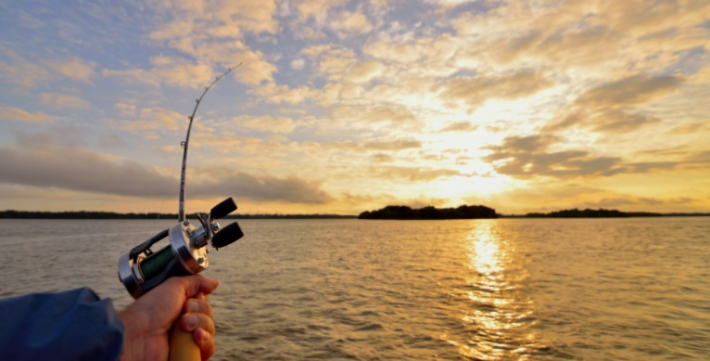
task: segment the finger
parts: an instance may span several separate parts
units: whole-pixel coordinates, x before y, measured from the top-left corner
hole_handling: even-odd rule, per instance
[[[201,292],[198,293],[198,294],[193,297],[194,298],[200,300],[208,301],[209,300],[209,296]]]
[[[200,313],[188,313],[181,316],[179,320],[179,325],[182,330],[186,332],[191,332],[199,328],[201,328],[209,333],[213,335],[215,334],[215,327],[213,319],[204,314]]]
[[[213,310],[211,306],[207,300],[192,298],[194,299],[188,299],[185,303],[183,309],[183,313],[199,313],[204,314],[211,318],[213,317]]]
[[[209,278],[198,274],[198,275],[189,276],[185,277],[178,277],[180,278],[186,293],[187,298],[191,298],[201,292],[205,294],[209,294],[217,288],[219,284],[218,280]]]
[[[194,340],[200,350],[202,360],[208,360],[214,353],[216,348],[214,338],[211,334],[205,331],[204,329],[199,328],[194,331],[193,336]]]

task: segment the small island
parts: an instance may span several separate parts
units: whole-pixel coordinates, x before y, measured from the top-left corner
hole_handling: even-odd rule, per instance
[[[520,216],[503,216],[507,218],[617,218],[640,217],[687,217],[708,216],[708,213],[664,213],[642,212],[626,212],[613,209],[591,209],[587,208],[582,210],[576,208],[574,209],[568,209],[550,212],[548,213],[530,213]]]
[[[468,206],[470,205],[462,205],[456,208],[437,208],[430,206],[418,209],[413,209],[407,206],[398,206],[390,205],[378,210],[362,212],[358,217],[360,219],[376,219],[381,220],[385,219],[394,220],[434,220],[457,219],[485,219],[498,218],[499,216],[494,209],[480,205]]]

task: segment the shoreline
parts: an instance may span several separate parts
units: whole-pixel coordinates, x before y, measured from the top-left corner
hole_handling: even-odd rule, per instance
[[[43,212],[6,210],[8,211],[0,211],[0,219],[54,219],[79,220],[83,219],[90,220],[164,220],[177,219],[177,214],[165,213],[126,213],[104,212],[73,211],[59,212]],[[687,213],[680,212],[664,213],[634,212],[622,212],[623,215],[611,216],[563,216],[534,213],[536,214],[508,215],[500,214],[497,219],[585,219],[608,218],[643,218],[674,217],[710,217],[710,213],[697,212]],[[358,215],[320,214],[244,214],[225,217],[225,219],[337,219],[357,219]],[[447,220],[445,219],[430,219],[434,220]],[[484,219],[482,218],[470,218],[474,219]]]

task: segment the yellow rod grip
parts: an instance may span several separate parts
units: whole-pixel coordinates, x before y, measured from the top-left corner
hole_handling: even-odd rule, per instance
[[[201,356],[199,348],[194,340],[192,332],[185,332],[179,329],[177,321],[171,330],[169,343],[170,347],[169,357],[169,361],[201,361]]]

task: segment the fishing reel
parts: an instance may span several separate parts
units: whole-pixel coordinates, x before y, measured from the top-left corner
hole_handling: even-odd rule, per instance
[[[216,249],[229,245],[243,237],[243,233],[236,221],[221,229],[216,220],[224,217],[236,210],[237,206],[231,197],[212,208],[208,214],[197,214],[200,225],[194,226],[187,219],[159,233],[131,250],[119,258],[118,267],[119,278],[133,298],[138,298],[170,277],[196,274],[208,268],[208,250],[206,246],[210,244]],[[150,249],[154,244],[168,236],[169,244],[155,253]]]

